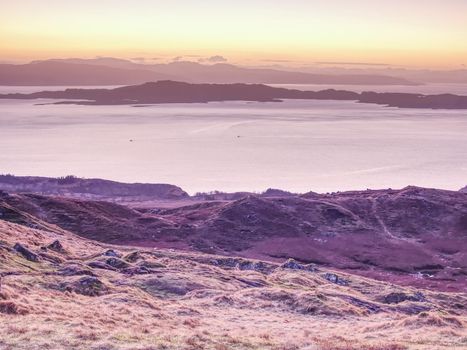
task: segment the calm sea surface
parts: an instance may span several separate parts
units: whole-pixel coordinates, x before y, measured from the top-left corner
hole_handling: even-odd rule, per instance
[[[241,102],[161,105],[148,107],[110,106],[38,105],[51,100],[0,100],[0,172],[21,175],[63,176],[69,174],[86,177],[98,177],[130,182],[164,182],[178,185],[191,193],[216,189],[230,191],[244,190],[259,191],[272,187],[302,192],[311,190],[321,192],[355,189],[399,187],[410,185],[454,189],[467,185],[467,111],[455,111],[400,109],[345,101],[286,101],[282,103],[253,103]],[[439,84],[416,87],[350,87],[338,87],[350,90],[396,91],[467,94],[467,85],[451,84]],[[62,87],[0,87],[0,93],[58,90]],[[328,86],[293,86],[286,87],[315,90]]]

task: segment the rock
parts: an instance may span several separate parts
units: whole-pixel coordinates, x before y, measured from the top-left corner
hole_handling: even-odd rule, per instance
[[[352,296],[346,295],[340,297],[353,305],[364,309],[370,313],[377,313],[383,310],[380,306],[374,303],[363,300]]]
[[[210,262],[212,265],[222,267],[226,267],[233,268],[237,266],[238,264],[238,259],[232,258],[222,258],[220,259],[211,259]]]
[[[136,266],[134,267],[130,267],[122,270],[121,272],[125,274],[133,275],[144,274],[149,274],[154,272],[148,268],[144,266]]]
[[[236,277],[235,279],[240,282],[241,282],[247,286],[249,287],[258,288],[266,286],[267,283],[265,281],[259,280],[260,281]]]
[[[64,262],[64,261],[61,257],[49,254],[46,252],[41,252],[37,255],[39,255],[40,259],[56,264],[60,264]]]
[[[106,264],[107,264],[117,269],[122,269],[127,268],[131,265],[129,264],[123,260],[115,257],[111,257],[106,260]]]
[[[323,275],[323,278],[327,280],[332,283],[345,286],[349,284],[349,281],[333,273],[327,273]]]
[[[78,276],[80,275],[95,276],[95,275],[91,270],[84,266],[78,265],[69,265],[62,268],[58,271],[58,274],[65,276]]]
[[[419,292],[417,292],[412,295],[407,294],[402,292],[393,292],[383,297],[383,298],[382,302],[388,304],[397,304],[406,301],[424,302],[427,300],[426,299],[423,293]]]
[[[154,296],[160,297],[183,296],[190,292],[202,289],[206,289],[206,286],[203,285],[189,279],[183,279],[173,278],[173,276],[168,276],[168,275],[161,278],[149,278],[144,280],[143,285],[143,289],[150,294]]]
[[[104,262],[100,261],[93,261],[88,263],[88,266],[93,268],[109,270],[114,271],[118,270],[117,269],[111,266]]]
[[[243,260],[238,263],[237,268],[241,270],[251,270],[255,271],[262,272],[266,271],[268,268],[267,264],[263,262],[259,261],[253,261]]]
[[[144,267],[149,269],[158,268],[166,268],[167,266],[155,260],[151,260],[153,259],[149,260],[144,260],[138,263],[139,266]]]
[[[140,251],[135,251],[126,255],[124,258],[125,261],[132,263],[136,262],[141,256],[139,252]]]
[[[34,253],[20,244],[21,243],[17,243],[14,245],[14,249],[19,253],[26,259],[33,262],[38,262],[39,260],[39,259],[38,255]]]
[[[88,267],[89,266],[93,268],[103,269],[115,271],[127,268],[129,268],[131,265],[123,260],[119,258],[115,257],[110,257],[103,261],[93,261],[88,263]]]
[[[425,304],[411,303],[406,303],[408,304],[403,304],[394,308],[399,312],[404,313],[410,315],[415,315],[420,314],[424,312],[430,311],[432,309],[429,305]]]
[[[60,289],[66,291],[72,292],[83,295],[88,296],[99,296],[105,294],[106,291],[107,293],[108,287],[96,277],[89,276],[85,276],[73,281],[60,284]]]
[[[110,249],[103,253],[104,256],[114,257],[118,257],[118,258],[122,256],[119,253],[112,249]]]
[[[311,264],[302,264],[293,259],[288,259],[286,262],[281,265],[281,268],[285,269],[302,270],[311,272],[315,272],[319,270],[313,265]]]
[[[21,305],[20,305],[15,302],[10,300],[5,300],[7,301],[0,301],[0,314],[17,315],[25,315],[29,313],[27,309]]]
[[[55,240],[54,242],[47,246],[47,248],[55,251],[60,253],[64,253],[66,251],[59,240]]]
[[[236,268],[240,270],[250,270],[257,271],[263,273],[268,273],[272,271],[275,267],[274,265],[270,264],[260,261],[255,261],[238,258],[219,258],[217,259],[212,259],[208,262],[212,265],[217,266],[223,268]]]

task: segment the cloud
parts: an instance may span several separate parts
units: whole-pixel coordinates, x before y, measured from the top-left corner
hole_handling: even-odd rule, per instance
[[[264,59],[261,61],[265,62],[280,63],[286,63],[293,62],[295,61],[284,59]]]
[[[378,63],[358,62],[341,62],[329,61],[331,62],[326,61],[322,61],[320,62],[315,62],[315,64],[322,65],[348,65],[367,66],[390,66],[390,64],[382,63]]]
[[[172,59],[173,62],[188,61],[193,58],[198,58],[202,56],[198,55],[179,55],[181,56],[177,56]]]
[[[228,60],[224,57],[220,55],[216,55],[209,57],[200,59],[199,62],[220,63],[223,62],[227,62]]]

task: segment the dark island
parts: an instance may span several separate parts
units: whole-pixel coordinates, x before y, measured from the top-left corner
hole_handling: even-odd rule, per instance
[[[467,96],[462,96],[450,94],[428,95],[409,93],[387,93],[365,92],[359,93],[348,91],[331,89],[319,91],[305,91],[273,87],[261,84],[193,84],[166,80],[122,87],[111,89],[68,89],[61,91],[44,91],[28,94],[0,94],[0,99],[62,99],[55,104],[106,105],[137,105],[171,103],[203,103],[221,101],[245,101],[268,102],[280,102],[285,99],[324,100],[345,100],[382,105],[390,107],[409,108],[452,109],[467,109]]]

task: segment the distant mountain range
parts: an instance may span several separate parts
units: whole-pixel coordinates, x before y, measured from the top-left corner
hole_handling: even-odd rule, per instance
[[[253,83],[276,84],[340,84],[363,85],[419,85],[408,79],[379,74],[323,74],[264,68],[246,68],[224,63],[209,65],[192,62],[176,62],[164,64],[139,64],[131,61],[113,58],[98,58],[96,59],[55,59],[43,61],[34,61],[28,64],[15,65],[11,64],[0,64],[0,85],[20,86],[25,85],[37,86],[70,85],[117,85],[140,84],[148,81],[167,80],[175,80],[193,83]]]
[[[467,96],[461,96],[449,94],[433,95],[428,95],[405,93],[387,93],[365,92],[359,93],[348,91],[331,89],[319,91],[305,91],[273,87],[261,84],[194,84],[172,81],[160,81],[109,89],[68,89],[60,91],[44,91],[27,94],[16,93],[12,94],[0,94],[0,99],[63,99],[69,101],[61,101],[54,104],[107,105],[137,105],[171,103],[203,103],[219,101],[240,101],[279,102],[284,99],[337,100],[347,100],[403,108],[457,109],[467,109]]]
[[[467,84],[467,68],[442,70],[430,69],[416,69],[392,67],[370,68],[354,68],[334,66],[322,67],[301,67],[293,68],[275,65],[274,68],[279,69],[312,73],[346,75],[359,75],[364,74],[377,75],[381,75],[401,78],[416,82],[423,84],[428,83],[442,83]]]

